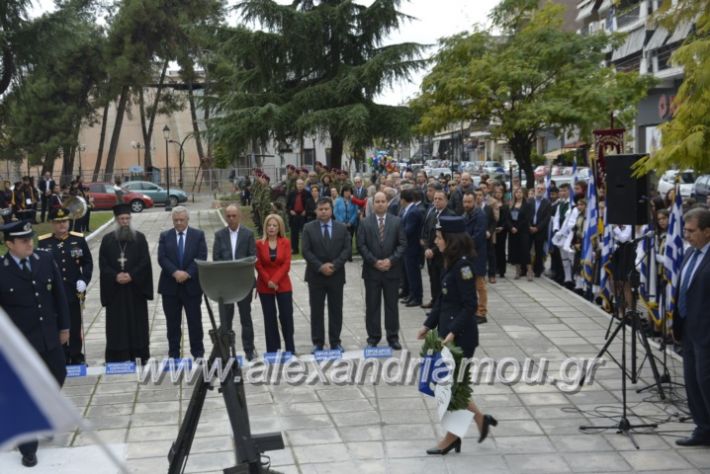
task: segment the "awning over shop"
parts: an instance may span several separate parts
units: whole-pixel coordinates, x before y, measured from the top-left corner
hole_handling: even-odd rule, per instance
[[[645,27],[642,27],[628,34],[624,43],[619,48],[614,50],[612,56],[612,62],[629,56],[641,51],[644,46],[646,35]]]
[[[692,30],[693,24],[689,22],[681,22],[676,28],[670,38],[668,39],[667,44],[671,44],[685,40]]]
[[[587,18],[591,16],[593,11],[595,2],[591,0],[588,4],[583,6],[580,8],[576,18],[576,22],[580,22]]]

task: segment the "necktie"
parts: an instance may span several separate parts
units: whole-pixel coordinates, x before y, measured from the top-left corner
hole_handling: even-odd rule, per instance
[[[326,224],[322,224],[323,236],[324,240],[326,243],[326,244],[330,243],[330,237],[329,226]]]
[[[685,274],[682,281],[679,293],[678,309],[679,315],[684,319],[687,315],[687,295],[686,295],[690,282],[692,273],[698,257],[701,253],[701,251],[696,249],[687,264]]]
[[[384,240],[384,219],[383,217],[379,217],[378,220],[379,220],[378,231],[380,242],[383,242]]]
[[[20,260],[21,266],[23,271],[27,273],[27,274],[31,274],[31,269],[30,271],[28,259],[24,258]]]
[[[184,234],[183,232],[179,232],[178,237],[178,256],[179,266],[181,267],[183,266],[184,248]]]

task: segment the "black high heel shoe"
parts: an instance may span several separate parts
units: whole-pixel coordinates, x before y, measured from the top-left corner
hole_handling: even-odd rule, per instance
[[[480,443],[485,440],[489,433],[490,426],[497,426],[498,422],[493,416],[489,415],[484,415],[480,435],[478,441]]]
[[[449,453],[453,449],[455,449],[456,453],[460,453],[461,449],[461,438],[458,438],[446,447],[442,449],[437,447],[428,449],[426,452],[429,455],[445,455]]]

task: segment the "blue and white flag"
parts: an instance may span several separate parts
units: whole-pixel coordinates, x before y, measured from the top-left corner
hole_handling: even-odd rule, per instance
[[[607,215],[605,206],[603,220],[604,224],[603,229],[603,233],[601,243],[600,268],[601,266],[599,289],[599,295],[602,300],[602,306],[606,311],[611,312],[611,300],[613,293],[613,289],[611,285],[612,279],[612,273],[609,265],[611,261],[611,257],[613,252],[613,241],[611,229],[611,225],[607,224]]]
[[[2,309],[0,309],[0,421],[0,450],[10,448],[20,443],[33,440],[42,435],[69,430],[81,424],[81,419],[75,408],[60,392],[60,388],[38,355]]]
[[[599,221],[597,198],[594,176],[591,174],[586,198],[587,202],[585,218],[585,227],[582,246],[581,262],[582,266],[581,275],[586,282],[587,289],[593,287],[594,267],[594,255],[593,240],[598,234],[598,219]]]
[[[638,242],[636,250],[636,266],[639,270],[639,298],[641,302],[646,308],[654,323],[654,327],[659,328],[661,323],[657,303],[656,286],[656,279],[657,271],[656,262],[655,241],[656,235],[642,239]],[[641,235],[646,235],[652,228],[648,225],[644,225],[641,229]]]
[[[683,260],[683,229],[684,225],[682,207],[682,200],[679,185],[676,185],[674,202],[671,207],[669,226],[665,245],[664,260],[664,277],[666,281],[666,286],[665,309],[668,320],[671,320],[676,306],[676,295],[679,284],[681,268]]]

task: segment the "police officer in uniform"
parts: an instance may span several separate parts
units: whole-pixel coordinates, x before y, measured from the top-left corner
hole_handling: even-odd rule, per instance
[[[69,231],[71,215],[69,209],[59,208],[50,218],[54,232],[42,235],[38,239],[39,247],[50,251],[59,269],[62,276],[64,291],[69,305],[70,321],[70,344],[65,348],[66,364],[85,364],[85,357],[82,351],[82,313],[81,304],[84,298],[86,289],[92,275],[93,267],[93,261],[89,248],[83,235],[79,232]]]
[[[441,281],[441,293],[434,303],[431,311],[417,335],[418,339],[424,339],[427,332],[437,327],[444,344],[452,342],[463,350],[463,358],[471,358],[478,343],[478,326],[476,321],[477,297],[473,259],[475,255],[473,238],[466,232],[465,220],[460,216],[447,216],[441,215],[436,230],[435,244],[444,257],[444,268]],[[470,399],[467,409],[474,413],[474,418],[479,430],[479,443],[487,437],[491,425],[497,425],[497,420],[490,415],[484,415]],[[450,432],[433,448],[426,451],[429,455],[446,455],[451,449],[461,450],[461,439]]]
[[[66,376],[64,353],[61,346],[69,341],[69,310],[62,284],[62,278],[58,268],[47,251],[34,252],[33,238],[35,234],[29,222],[17,221],[2,226],[8,251],[0,260],[0,305],[44,361],[47,367],[61,387]],[[38,445],[37,440],[19,445],[23,466],[30,467],[37,465],[36,453]]]

